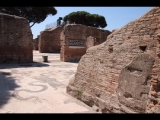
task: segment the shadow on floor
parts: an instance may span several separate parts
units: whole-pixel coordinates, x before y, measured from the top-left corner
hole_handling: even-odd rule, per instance
[[[43,63],[39,62],[33,62],[29,63],[12,63],[4,64],[0,64],[0,69],[10,68],[14,68],[27,67],[48,67],[49,66],[46,61],[46,64],[45,62]]]
[[[8,72],[0,72],[0,108],[4,107],[2,106],[6,104],[7,104],[10,98],[13,97],[11,93],[11,91],[15,90],[16,88],[21,87],[14,82],[16,82],[16,78],[15,80],[14,78],[10,76],[12,74]]]
[[[15,79],[17,78],[12,77],[11,74],[13,73],[9,72],[4,72],[0,71],[0,108],[4,107],[2,106],[6,104],[7,104],[10,98],[13,97],[11,93],[13,91],[17,88],[20,87],[20,86],[16,84],[16,81],[19,81]],[[37,62],[33,62],[31,63],[11,63],[5,64],[7,63],[3,64],[1,62],[0,66],[0,70],[3,69],[18,68],[34,67],[46,67],[50,66],[46,63]]]

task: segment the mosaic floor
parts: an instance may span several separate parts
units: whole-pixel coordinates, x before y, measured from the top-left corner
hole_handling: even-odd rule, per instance
[[[66,87],[71,77],[76,71],[78,64],[79,63],[75,63],[65,62],[60,61],[60,54],[46,53],[38,53],[40,52],[34,50],[33,53],[33,58],[34,62],[32,63],[20,64],[0,64],[0,113],[97,113],[97,112],[82,102],[74,98],[68,94],[66,92]],[[47,55],[48,57],[48,62],[43,62],[42,55]]]

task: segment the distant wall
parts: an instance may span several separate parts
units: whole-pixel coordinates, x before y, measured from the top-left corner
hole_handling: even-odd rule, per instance
[[[63,61],[79,61],[84,54],[85,54],[87,49],[89,45],[86,44],[91,44],[87,42],[87,38],[90,36],[94,36],[92,37],[95,38],[95,42],[94,45],[96,45],[100,44],[106,40],[108,35],[111,33],[110,31],[106,30],[101,30],[94,27],[87,26],[79,24],[69,24],[65,26],[62,32],[61,33],[61,44],[60,59]]]
[[[90,47],[97,45],[95,39],[97,39],[91,36],[90,35],[87,39],[86,44],[87,49]]]
[[[20,17],[17,16],[0,13],[0,63],[18,62],[32,62],[33,60],[33,52],[32,54],[33,44],[32,46],[33,35],[32,35],[30,27],[28,22],[27,19]]]
[[[51,29],[47,29],[41,32],[39,38],[39,52],[42,53],[60,53],[60,34],[62,30],[62,27],[58,27]]]
[[[33,50],[39,50],[39,36],[38,34],[37,38],[33,39]]]

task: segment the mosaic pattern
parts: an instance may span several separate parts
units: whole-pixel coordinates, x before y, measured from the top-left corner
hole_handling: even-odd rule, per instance
[[[41,113],[39,112],[46,113],[76,113],[89,112],[89,111],[93,112],[95,111],[85,105],[81,102],[75,99],[66,93],[66,87],[68,84],[71,77],[76,71],[78,64],[78,63],[63,62],[59,60],[60,56],[59,54],[46,53],[44,54],[37,51],[34,51],[34,53],[33,57],[34,61],[33,63],[13,64],[0,64],[0,113],[22,113],[20,112],[29,113]],[[47,55],[49,59],[48,58],[49,62],[42,62],[42,55]]]

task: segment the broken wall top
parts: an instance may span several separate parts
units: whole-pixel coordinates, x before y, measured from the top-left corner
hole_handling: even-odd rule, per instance
[[[111,32],[107,30],[98,29],[98,28],[90,26],[88,26],[81,24],[68,24],[64,26],[62,33],[63,35],[62,39],[67,36],[67,38],[73,39],[77,38],[78,39],[84,39],[86,40],[88,36],[98,37],[102,39],[105,39],[105,40],[102,41],[105,41],[106,39],[107,37]]]
[[[18,63],[23,62],[32,62],[33,60],[33,50],[32,46],[33,36],[28,20],[22,17],[18,17],[18,16],[1,13],[0,14],[0,63],[10,63],[14,62]]]
[[[0,44],[3,45],[12,45],[16,44],[22,46],[32,46],[32,41],[29,39],[33,39],[33,36],[27,19],[25,18],[13,15],[6,14],[2,13],[0,13],[0,33],[1,37]]]

